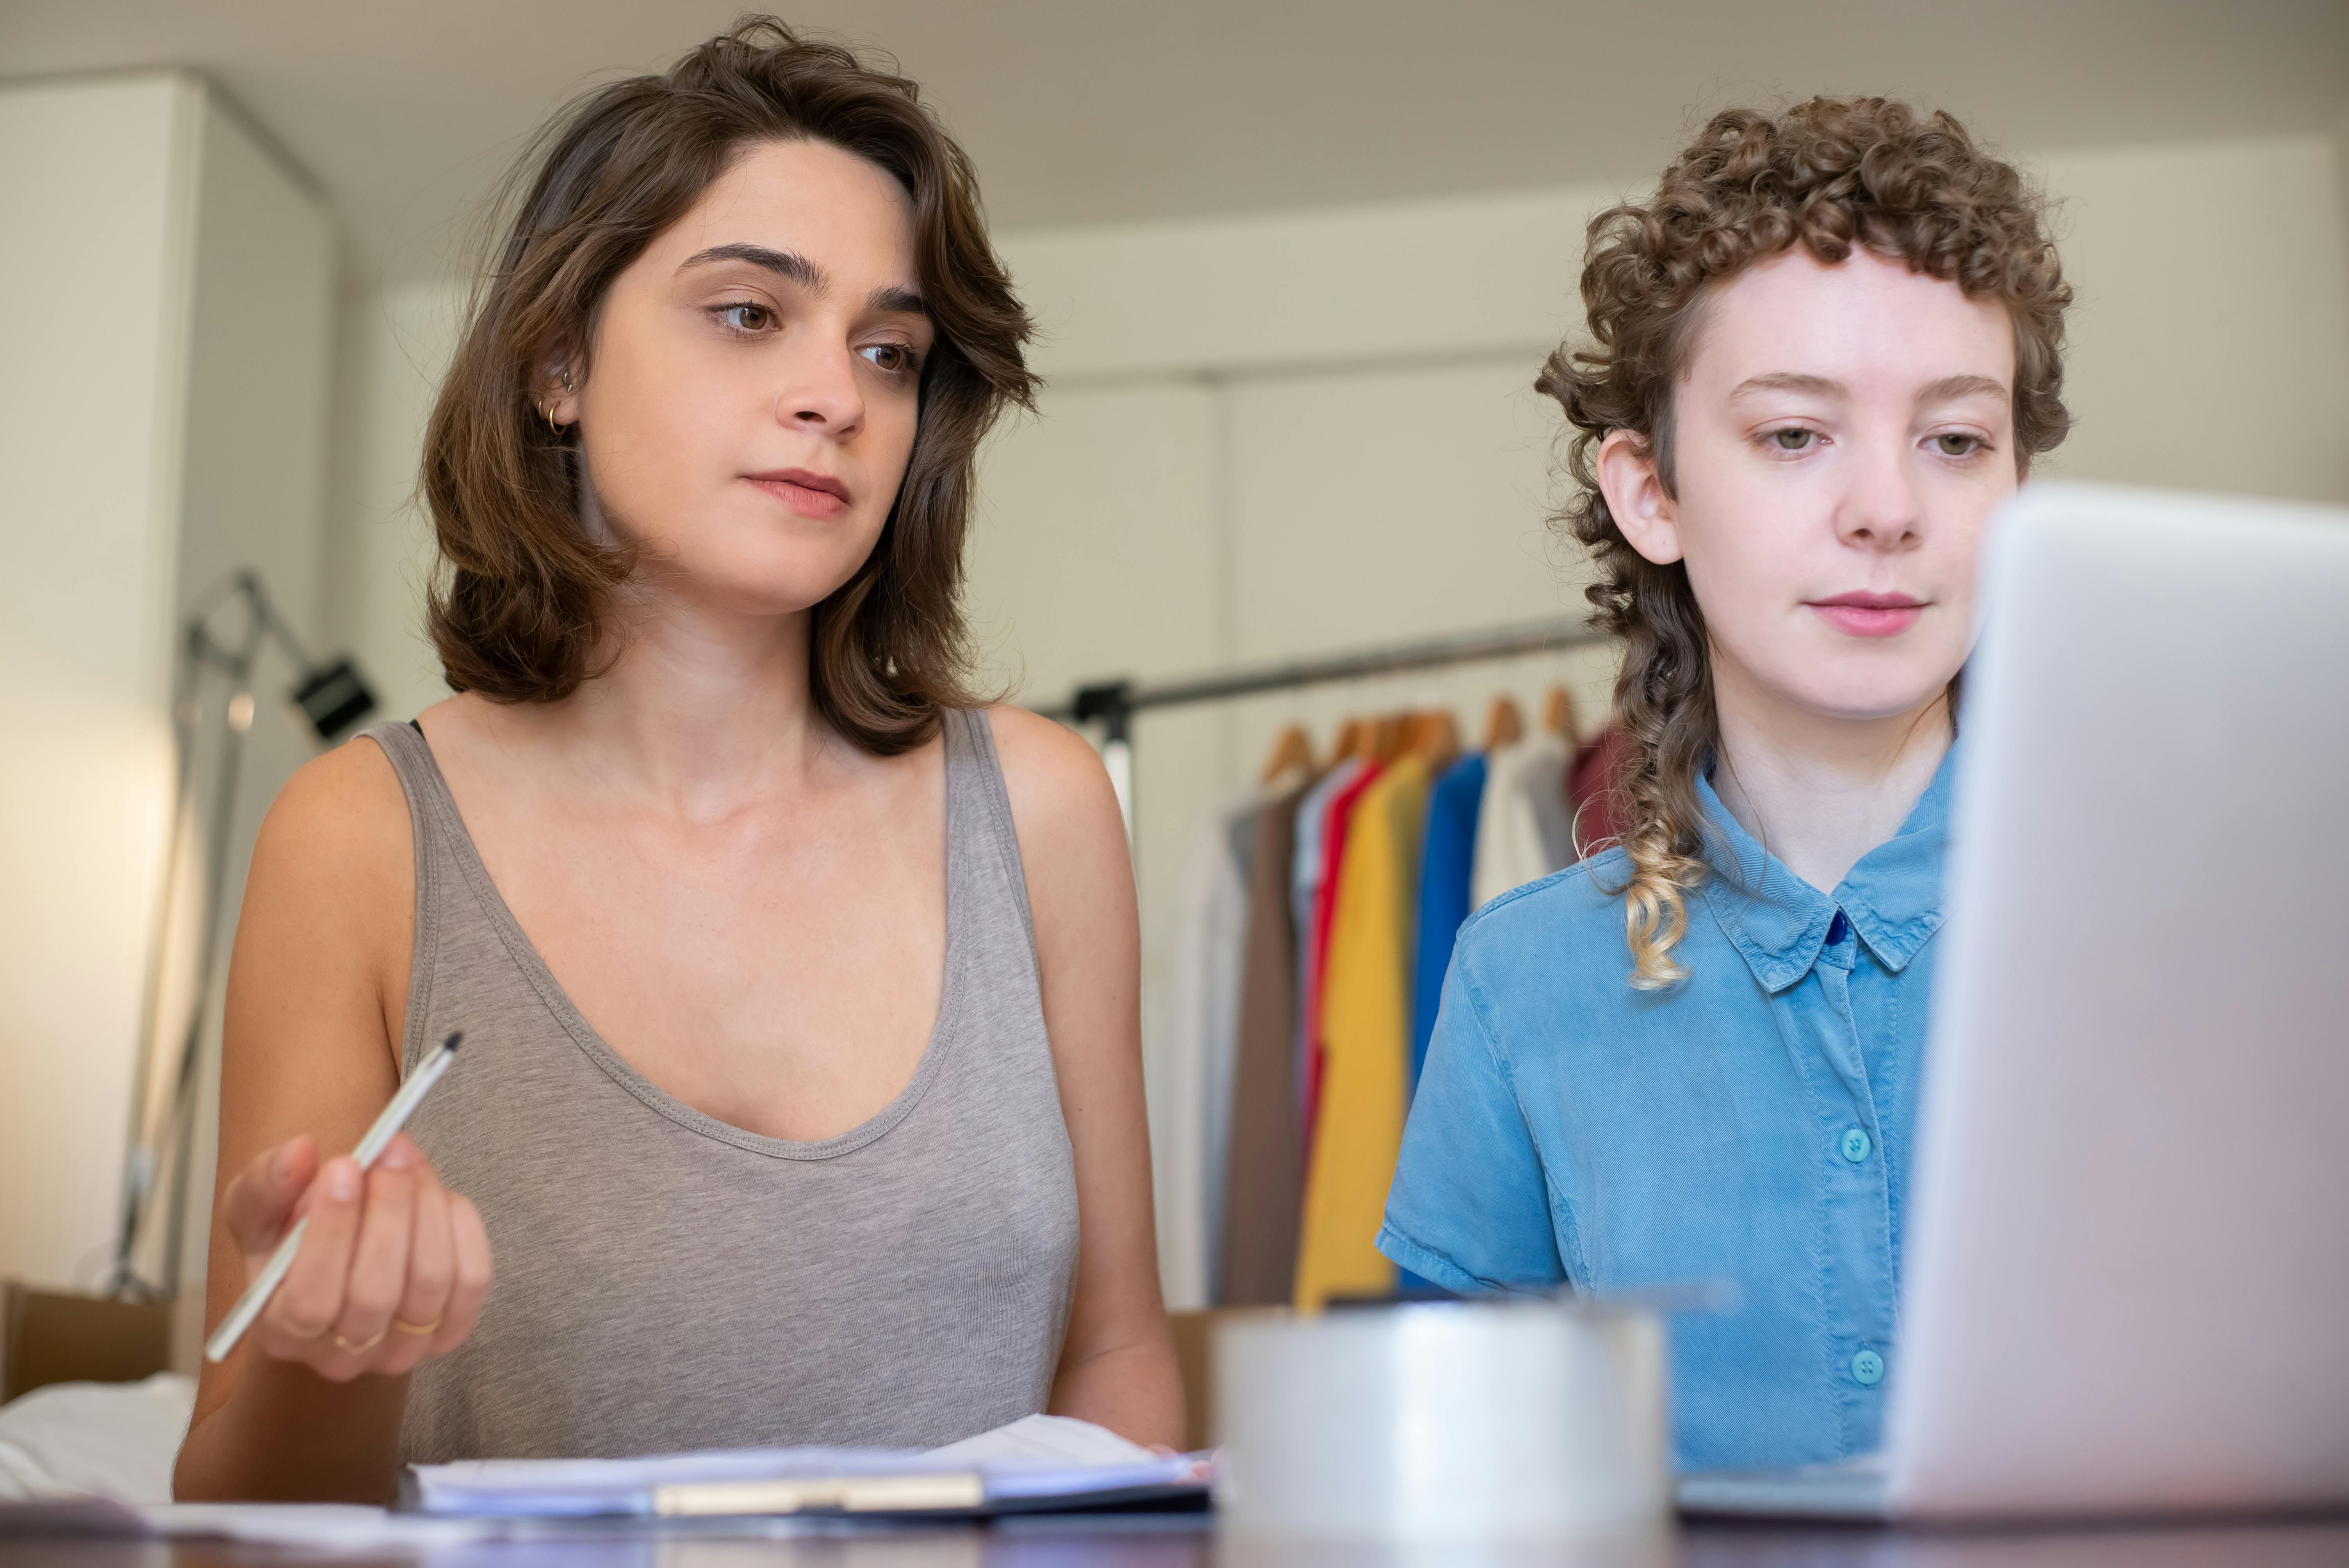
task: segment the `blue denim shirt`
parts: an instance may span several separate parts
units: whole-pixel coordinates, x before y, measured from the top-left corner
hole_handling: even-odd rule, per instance
[[[1661,994],[1631,990],[1622,900],[1600,891],[1626,877],[1619,849],[1505,895],[1474,914],[1460,934],[1378,1242],[1403,1267],[1464,1294],[1565,1281],[1589,1293],[1725,1278],[1743,1298],[1736,1311],[1673,1319],[1676,1461],[1689,1469],[1835,1460],[1877,1448],[1885,1394],[1898,1371],[1895,1312],[1903,1208],[1941,890],[1953,749],[1897,835],[1865,856],[1831,893],[1819,892],[1766,853],[1701,783],[1713,873],[1688,900],[1688,933],[1673,953],[1692,975]]]

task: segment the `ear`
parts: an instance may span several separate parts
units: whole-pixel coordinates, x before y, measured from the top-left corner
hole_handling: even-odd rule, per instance
[[[1675,505],[1660,478],[1646,442],[1633,431],[1619,428],[1609,431],[1602,441],[1595,467],[1599,489],[1618,526],[1632,548],[1647,561],[1661,565],[1682,559],[1682,552],[1677,528]]]
[[[554,425],[568,426],[576,423],[580,417],[582,401],[577,375],[560,360],[550,364],[541,377],[539,393],[535,400],[543,417]]]

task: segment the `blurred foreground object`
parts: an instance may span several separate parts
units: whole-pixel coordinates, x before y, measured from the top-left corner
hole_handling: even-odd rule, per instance
[[[1661,1315],[1645,1307],[1522,1298],[1344,1308],[1300,1316],[1278,1310],[1223,1315],[1215,1344],[1216,1418],[1223,1445],[1215,1498],[1226,1529],[1236,1536],[1266,1540],[1462,1545],[1642,1539],[1671,1528],[1665,1334]]]

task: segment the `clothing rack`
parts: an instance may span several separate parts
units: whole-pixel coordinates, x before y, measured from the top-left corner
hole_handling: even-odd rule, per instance
[[[1606,636],[1578,617],[1560,617],[1371,650],[1264,665],[1160,681],[1113,680],[1080,686],[1065,706],[1036,711],[1068,724],[1101,723],[1103,732],[1102,753],[1132,837],[1133,717],[1144,710],[1218,701],[1320,685],[1574,648],[1603,642]]]

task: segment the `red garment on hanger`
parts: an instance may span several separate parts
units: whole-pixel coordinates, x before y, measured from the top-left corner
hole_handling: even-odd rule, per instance
[[[1612,723],[1581,748],[1566,774],[1566,789],[1578,850],[1619,840],[1630,824],[1622,816],[1615,785],[1634,759],[1635,748],[1627,734]]]
[[[1322,1062],[1321,1008],[1330,934],[1335,905],[1338,882],[1350,820],[1361,796],[1386,769],[1383,761],[1372,760],[1332,799],[1325,815],[1321,843],[1322,866],[1314,903],[1304,1013],[1303,1038],[1308,1047],[1301,1084],[1303,1170],[1309,1170],[1313,1131],[1318,1110]]]

